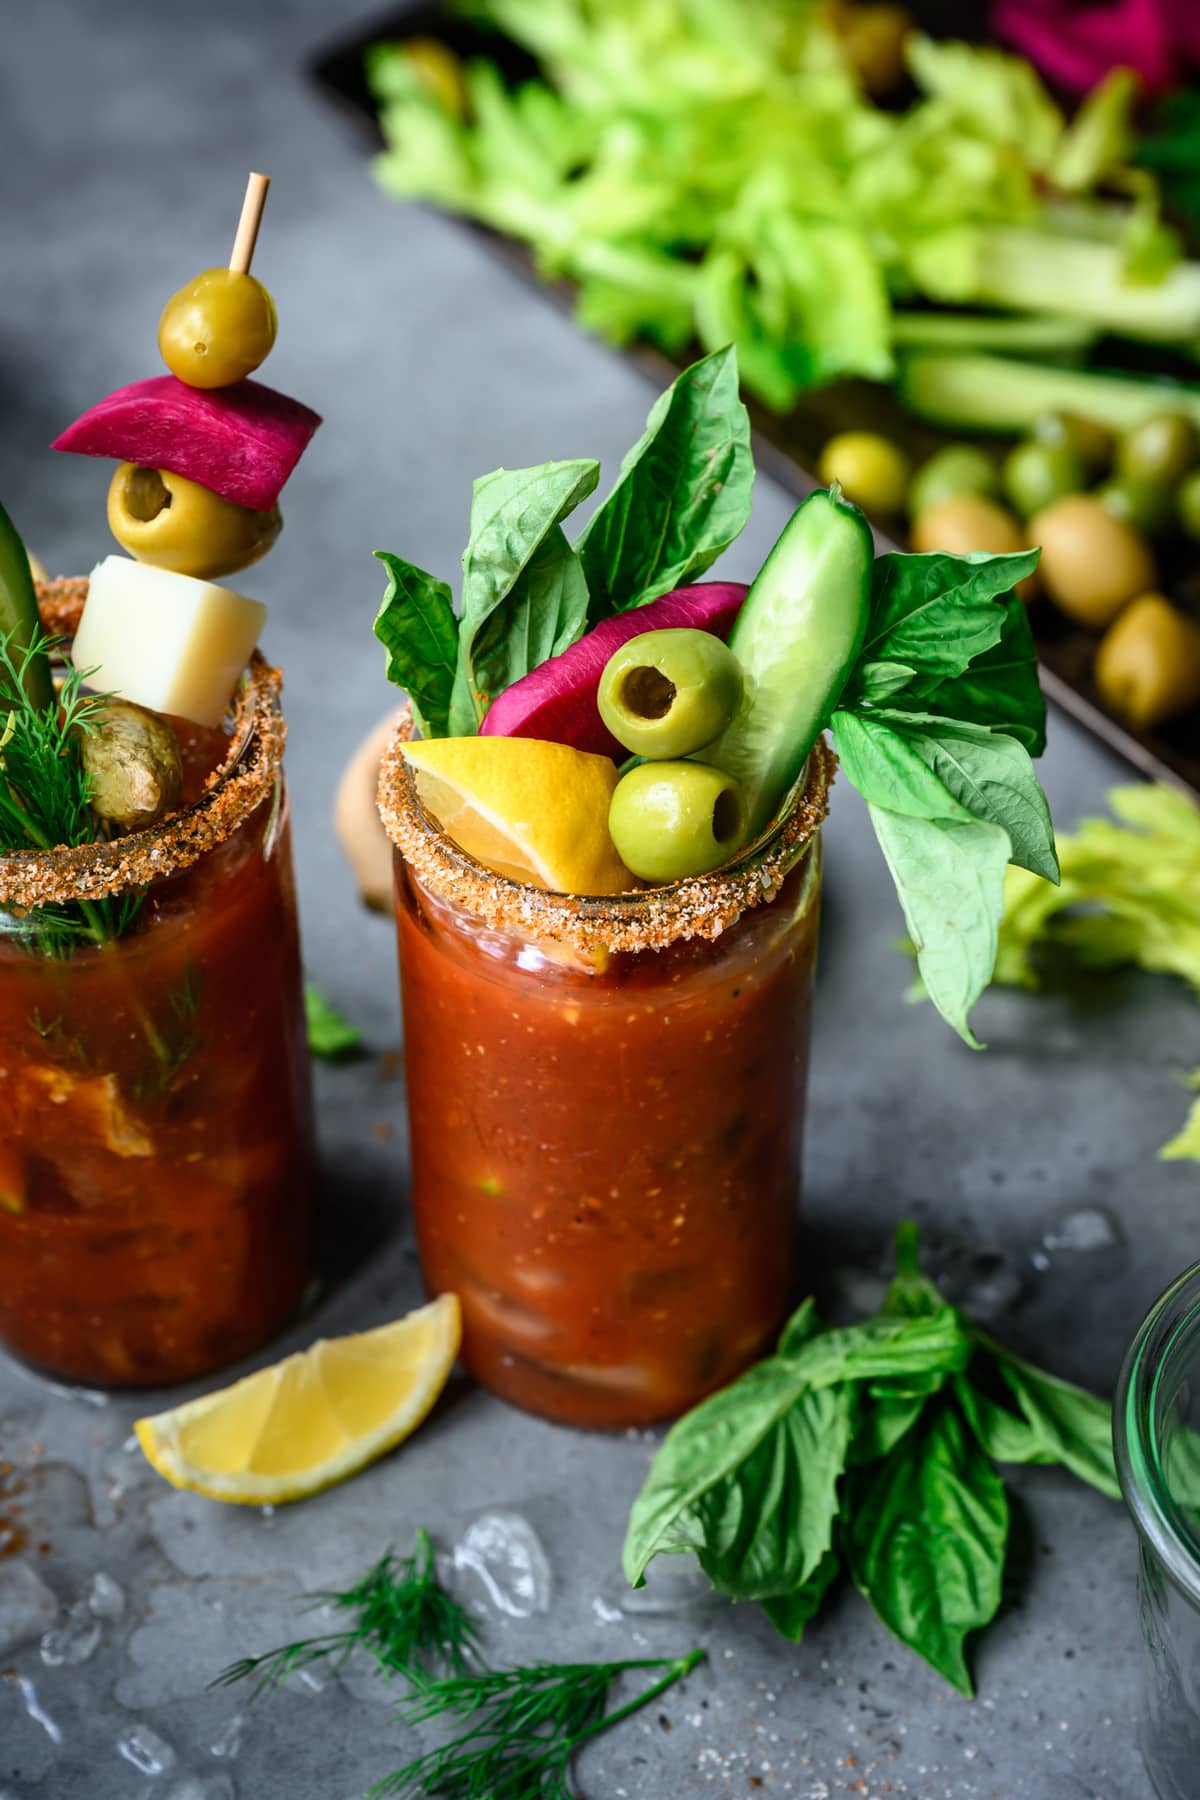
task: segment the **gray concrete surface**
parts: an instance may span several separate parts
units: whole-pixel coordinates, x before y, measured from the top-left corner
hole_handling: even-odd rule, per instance
[[[283,325],[269,378],[319,407],[326,421],[287,492],[284,537],[253,582],[271,607],[267,645],[286,667],[306,959],[313,977],[365,1031],[376,1056],[354,1067],[318,1069],[332,1285],[316,1311],[271,1352],[399,1314],[420,1293],[407,1216],[402,1090],[383,1057],[400,1039],[390,928],[360,912],[327,823],[342,760],[389,699],[370,625],[382,584],[369,550],[389,546],[454,577],[474,473],[563,455],[600,454],[611,471],[652,399],[641,377],[543,303],[450,223],[389,204],[374,191],[358,149],[304,85],[303,56],[372,5],[211,0],[203,7],[41,0],[7,8],[0,82],[0,493],[32,543],[56,569],[83,570],[109,547],[102,511],[108,468],[44,449],[59,426],[115,384],[156,372],[154,329],[161,302],[191,271],[223,257],[247,167],[275,176],[257,267],[277,296]],[[508,1656],[653,1654],[705,1643],[710,1660],[662,1711],[597,1744],[582,1761],[583,1791],[599,1800],[682,1796],[998,1796],[1012,1800],[1136,1800],[1148,1791],[1132,1738],[1131,1696],[1139,1661],[1132,1534],[1119,1508],[1051,1471],[1015,1480],[1026,1541],[1013,1604],[979,1646],[979,1700],[964,1702],[884,1635],[858,1600],[848,1596],[794,1649],[749,1609],[715,1608],[668,1582],[653,1613],[624,1613],[617,1562],[624,1521],[654,1445],[552,1429],[462,1384],[408,1448],[335,1492],[270,1518],[168,1491],[126,1446],[138,1401],[57,1391],[8,1364],[0,1368],[0,1457],[20,1466],[33,1552],[0,1563],[0,1795],[60,1799],[352,1800],[405,1755],[383,1688],[362,1672],[314,1692],[299,1686],[249,1710],[234,1757],[229,1730],[245,1700],[204,1685],[226,1661],[289,1632],[301,1592],[347,1579],[425,1522],[448,1549],[482,1512],[521,1513],[544,1544],[553,1580],[546,1611],[526,1620],[500,1616],[477,1580],[458,1578],[488,1610],[488,1644]],[[967,1053],[927,1008],[905,1004],[906,968],[891,947],[901,922],[861,806],[840,790],[828,836],[827,926],[821,970],[806,1209],[813,1265],[825,1286],[858,1293],[902,1213],[1003,1258],[1000,1275],[1018,1290],[999,1323],[1016,1347],[1105,1390],[1144,1306],[1197,1249],[1197,1170],[1154,1160],[1186,1106],[1173,1072],[1200,1060],[1195,1004],[1164,982],[1123,980],[1087,997],[991,996],[979,1010],[987,1056]],[[1096,808],[1122,768],[1058,718],[1044,772],[1061,823]],[[126,1603],[86,1660],[47,1665],[33,1626],[84,1597],[98,1569],[118,1581]],[[1099,1204],[1121,1221],[1121,1242],[1094,1253],[1045,1250],[1060,1215]],[[787,499],[763,480],[752,524],[727,569],[749,572],[784,521]],[[146,1775],[118,1747],[140,1729],[171,1747],[170,1770]]]

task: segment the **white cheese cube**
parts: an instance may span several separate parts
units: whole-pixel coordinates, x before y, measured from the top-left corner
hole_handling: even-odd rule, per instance
[[[74,663],[96,691],[110,692],[153,711],[178,715],[213,728],[222,722],[239,677],[259,637],[266,614],[265,606],[219,585],[111,554],[92,570],[88,595],[71,652]]]

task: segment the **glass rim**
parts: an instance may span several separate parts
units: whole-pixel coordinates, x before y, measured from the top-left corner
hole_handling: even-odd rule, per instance
[[[707,875],[610,895],[584,896],[551,891],[501,874],[479,862],[452,840],[421,802],[413,772],[402,751],[414,728],[410,710],[405,711],[380,763],[378,810],[394,849],[419,883],[494,929],[523,932],[585,950],[638,951],[697,936],[715,939],[747,910],[775,897],[788,873],[812,843],[828,811],[828,796],[836,768],[836,756],[822,735],[780,811],[760,836],[731,862]]]
[[[1200,1261],[1183,1272],[1163,1291],[1144,1317],[1125,1356],[1118,1379],[1113,1409],[1114,1458],[1122,1495],[1142,1539],[1173,1582],[1193,1605],[1200,1608],[1200,1534],[1173,1496],[1165,1464],[1160,1415],[1173,1397],[1172,1380],[1184,1356],[1200,1344]]]
[[[50,849],[13,849],[0,852],[0,907],[25,913],[46,905],[111,898],[180,873],[232,836],[272,791],[280,769],[286,735],[280,701],[282,674],[254,650],[230,707],[231,729],[226,754],[208,776],[204,790],[195,801],[146,830],[80,846],[60,846]],[[70,577],[36,584],[43,629],[55,637],[70,636],[78,622],[87,593],[87,578]]]

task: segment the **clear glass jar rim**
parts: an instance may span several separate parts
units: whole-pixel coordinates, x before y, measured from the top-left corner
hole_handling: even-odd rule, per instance
[[[1200,1351],[1200,1261],[1173,1281],[1148,1311],[1127,1352],[1119,1375],[1113,1410],[1114,1457],[1123,1497],[1141,1536],[1169,1577],[1193,1605],[1200,1609],[1200,1536],[1171,1491],[1165,1463],[1160,1416],[1173,1397],[1175,1379],[1186,1356]]]
[[[580,950],[638,951],[697,936],[715,939],[745,911],[774,897],[786,876],[813,839],[828,811],[828,795],[837,765],[833,751],[823,737],[815,745],[805,769],[780,813],[759,839],[731,863],[709,875],[614,895],[582,896],[554,892],[506,877],[478,862],[451,839],[421,804],[413,773],[401,750],[412,733],[411,714],[405,714],[381,761],[378,794],[379,812],[391,841],[419,883],[495,929],[529,933],[541,939],[570,944]]]
[[[114,897],[182,872],[224,841],[255,811],[273,788],[281,766],[286,734],[280,703],[282,675],[255,650],[231,706],[232,728],[226,755],[208,777],[204,791],[192,805],[145,831],[77,847],[62,846],[48,850],[13,850],[0,853],[0,907],[24,911],[47,905]],[[64,578],[36,585],[43,627],[54,636],[71,635],[88,593],[86,578]]]

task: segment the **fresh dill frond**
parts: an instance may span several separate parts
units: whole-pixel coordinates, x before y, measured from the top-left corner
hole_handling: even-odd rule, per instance
[[[288,1676],[318,1661],[332,1657],[336,1670],[359,1648],[370,1653],[386,1676],[402,1675],[419,1688],[431,1682],[431,1669],[443,1668],[465,1677],[476,1654],[477,1627],[463,1607],[446,1592],[437,1578],[433,1543],[426,1531],[418,1530],[412,1555],[400,1560],[389,1550],[357,1584],[342,1592],[321,1592],[310,1596],[309,1607],[331,1605],[354,1615],[347,1628],[302,1639],[255,1657],[241,1659],[223,1670],[211,1685],[220,1687],[253,1678],[252,1699],[279,1686]]]
[[[29,695],[37,690],[28,675],[36,662],[48,660],[64,641],[37,632],[23,645],[13,630],[0,633],[0,851],[77,847],[96,841],[102,833],[90,803],[90,784],[79,753],[79,738],[96,728],[109,696],[83,694],[84,673],[68,666],[50,707],[37,706]],[[15,928],[40,953],[51,956],[65,955],[82,943],[106,943],[130,930],[141,908],[141,895],[69,905],[48,904],[35,910]]]
[[[418,1726],[448,1716],[463,1721],[464,1728],[456,1739],[428,1751],[371,1788],[369,1800],[415,1800],[421,1795],[447,1800],[575,1800],[569,1777],[573,1756],[589,1739],[650,1704],[697,1665],[705,1653],[696,1649],[683,1657],[556,1665],[541,1663],[501,1670],[484,1670],[425,1683],[400,1707],[402,1723]],[[662,1671],[651,1685],[612,1712],[605,1712],[611,1689],[624,1675]]]

